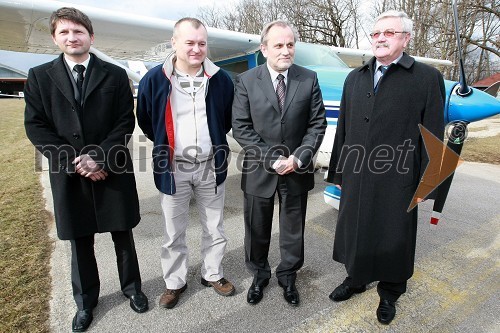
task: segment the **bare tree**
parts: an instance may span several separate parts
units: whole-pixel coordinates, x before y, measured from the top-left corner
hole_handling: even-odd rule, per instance
[[[435,0],[380,0],[374,3],[374,7],[377,14],[389,9],[403,10],[414,20],[414,29],[411,43],[408,49],[409,54],[418,56],[449,59],[454,61],[455,66],[443,69],[445,77],[457,80],[459,75],[458,58],[451,1]],[[469,82],[474,82],[499,71],[500,67],[499,37],[500,29],[500,15],[497,0],[464,0],[458,3],[459,29],[462,46],[464,64]]]
[[[359,4],[359,0],[318,0],[306,1],[302,0],[289,7],[289,11],[288,18],[298,30],[302,40],[314,43],[344,47],[356,47],[359,43],[359,36],[356,28],[358,21],[358,17],[357,8]]]
[[[198,15],[201,20],[213,27],[254,34],[260,34],[263,24],[278,19],[286,19],[283,13],[284,9],[283,1],[275,0],[247,0],[239,1],[232,9],[225,9],[213,6],[201,8]]]
[[[374,17],[387,10],[392,9],[405,11],[414,21],[414,30],[408,51],[411,55],[452,60],[457,65],[442,69],[446,78],[458,79],[458,57],[451,4],[451,0],[371,0],[371,9],[367,15],[360,11],[361,0],[236,0],[235,5],[230,10],[216,7],[203,8],[198,16],[210,26],[248,33],[259,34],[263,24],[276,19],[282,19],[291,23],[297,30],[302,41],[342,47],[359,48],[362,40],[367,38]],[[500,71],[500,16],[498,0],[461,0],[458,7],[460,26],[460,35],[464,53],[463,57],[468,78],[471,83]]]
[[[345,47],[358,47],[360,38],[358,30],[359,22],[359,15],[357,11],[360,0],[247,0],[238,2],[230,11],[213,7],[200,9],[199,17],[211,26],[237,31],[259,34],[263,24],[278,19],[282,19],[291,23],[298,31],[301,40],[308,42]]]

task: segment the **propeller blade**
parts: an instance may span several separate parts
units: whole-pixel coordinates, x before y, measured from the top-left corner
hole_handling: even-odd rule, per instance
[[[444,175],[449,174],[449,176],[438,186],[431,216],[431,226],[436,226],[438,223],[446,201],[450,189],[454,174],[454,172],[460,160],[460,156],[467,133],[467,123],[463,122],[456,122],[453,126],[448,136],[447,148],[444,153],[441,167],[440,174]]]
[[[489,94],[494,97],[498,97],[497,96],[499,92],[500,85],[500,81],[497,81],[497,82],[493,84],[483,91]]]
[[[459,28],[458,19],[457,0],[453,0],[453,7],[454,21],[457,44],[459,60],[460,72],[460,78],[459,82],[461,87],[457,90],[457,94],[461,96],[466,96],[472,94],[472,89],[467,85],[464,68],[462,56],[462,52],[460,35]]]

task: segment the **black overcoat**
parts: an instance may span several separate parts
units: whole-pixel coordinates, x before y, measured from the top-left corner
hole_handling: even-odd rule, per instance
[[[340,112],[327,181],[342,185],[342,191],[332,259],[345,264],[348,274],[355,284],[365,284],[373,281],[402,282],[411,277],[413,273],[417,226],[417,209],[407,210],[428,162],[428,158],[417,126],[421,124],[442,141],[444,130],[444,114],[445,90],[442,75],[434,68],[415,61],[404,53],[399,62],[391,65],[381,80],[377,94],[374,93],[373,84],[375,58],[349,74],[345,83],[340,108]]]
[[[25,115],[25,125],[27,136],[36,147],[48,158],[57,232],[60,239],[73,239],[96,233],[128,230],[137,225],[140,219],[138,198],[131,156],[126,146],[135,125],[135,118],[133,112],[133,99],[126,73],[123,69],[99,59],[93,55],[84,82],[84,100],[82,106],[75,102],[73,86],[62,55],[53,61],[30,69],[24,93],[26,102]],[[71,162],[81,154],[88,154],[108,171],[108,177],[103,181],[94,182],[75,173],[75,167]]]

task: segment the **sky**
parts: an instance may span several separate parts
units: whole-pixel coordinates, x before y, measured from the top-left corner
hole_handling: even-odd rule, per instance
[[[122,11],[147,16],[156,17],[164,19],[176,20],[185,16],[196,16],[200,7],[209,6],[220,6],[228,4],[229,0],[103,0],[71,0],[64,2],[70,4],[77,4],[95,7]],[[55,56],[12,52],[0,50],[0,63],[17,69],[27,73],[30,68],[49,61],[55,58]]]
[[[134,0],[108,0],[104,1],[100,0],[71,0],[66,2],[69,3],[85,5],[90,6],[123,11],[146,16],[159,17],[157,18],[176,20],[185,16],[196,16],[199,8],[206,6],[221,6],[228,3],[230,1],[218,0]]]

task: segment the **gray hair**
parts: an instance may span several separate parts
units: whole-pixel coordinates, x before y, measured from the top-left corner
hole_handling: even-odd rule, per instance
[[[403,31],[408,32],[406,33],[412,34],[413,26],[413,22],[408,16],[405,12],[393,10],[389,10],[379,15],[375,20],[375,24],[380,20],[386,18],[400,18],[402,25],[402,27]]]
[[[283,28],[287,28],[287,27],[291,29],[294,35],[294,42],[297,42],[299,39],[296,29],[286,22],[282,20],[275,20],[264,25],[264,26],[261,33],[261,44],[267,44],[268,36],[268,34],[270,30],[273,26],[278,26]]]

